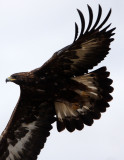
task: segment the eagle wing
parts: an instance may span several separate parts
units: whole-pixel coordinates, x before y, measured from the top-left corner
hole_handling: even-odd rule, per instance
[[[33,71],[36,73],[39,73],[40,75],[52,73],[55,69],[56,73],[57,73],[68,76],[78,75],[82,75],[83,73],[87,73],[88,69],[91,69],[105,58],[108,53],[109,49],[110,50],[109,46],[111,41],[114,39],[110,37],[115,34],[111,32],[115,31],[115,28],[108,30],[106,30],[110,27],[110,23],[107,27],[102,28],[107,21],[111,13],[111,8],[105,19],[99,24],[101,17],[102,13],[102,9],[100,5],[99,6],[98,15],[96,21],[94,25],[92,24],[93,20],[93,12],[90,6],[88,6],[89,14],[89,23],[87,28],[85,30],[85,20],[83,15],[81,11],[77,10],[79,14],[81,21],[81,31],[79,37],[78,34],[78,26],[75,22],[75,35],[74,42],[70,45],[58,51],[41,67]]]
[[[93,25],[93,12],[90,6],[88,6],[89,16],[89,21],[88,25],[85,30],[85,20],[83,15],[81,11],[77,10],[79,14],[81,22],[81,31],[78,37],[78,26],[75,22],[75,36],[74,40],[72,44],[56,52],[44,65],[39,68],[31,71],[42,79],[47,79],[47,87],[51,90],[56,90],[55,97],[55,104],[54,102],[57,118],[57,127],[58,131],[62,131],[66,128],[68,131],[72,132],[76,129],[80,130],[83,129],[83,124],[89,125],[93,124],[94,119],[99,119],[103,111],[104,113],[109,106],[108,102],[112,100],[112,96],[110,94],[113,90],[112,86],[111,88],[112,81],[109,77],[109,72],[106,71],[106,67],[103,67],[93,72],[86,74],[90,68],[91,69],[105,58],[108,53],[110,49],[110,44],[114,39],[111,37],[115,34],[113,32],[116,28],[109,29],[110,24],[104,27],[111,13],[111,8],[104,20],[100,23],[102,13],[102,9],[100,5],[99,6],[97,19]]]
[[[47,100],[47,102],[43,101],[41,103],[41,95],[40,91],[35,92],[31,89],[32,90],[21,89],[21,95],[19,100],[14,110],[10,120],[7,126],[3,132],[0,138],[0,160],[29,160],[36,160],[37,156],[40,152],[40,151],[44,146],[45,141],[46,143],[46,138],[49,136],[50,132],[49,132],[52,128],[51,124],[54,122],[54,111],[52,111],[53,107],[52,108],[50,103],[49,105]]]

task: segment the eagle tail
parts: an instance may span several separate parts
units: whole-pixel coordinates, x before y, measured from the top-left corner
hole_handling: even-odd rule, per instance
[[[76,129],[78,130],[82,130],[84,126],[84,124],[90,126],[93,124],[94,119],[99,119],[101,116],[101,112],[105,112],[107,107],[109,107],[109,106],[108,102],[112,100],[112,96],[109,94],[113,91],[113,87],[109,86],[112,84],[112,80],[108,78],[110,73],[106,71],[106,67],[103,67],[87,74],[80,76],[74,77],[71,79],[77,82],[75,83],[78,83],[77,90],[75,85],[74,89],[75,87],[74,92],[78,95],[77,97],[77,101],[73,102],[70,102],[66,100],[59,100],[55,102],[55,106],[57,117],[57,128],[59,132],[65,129],[65,127],[68,131],[72,132]],[[83,85],[83,89],[78,87],[80,86],[78,85]]]

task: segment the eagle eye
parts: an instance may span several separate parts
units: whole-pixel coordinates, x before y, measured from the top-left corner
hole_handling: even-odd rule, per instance
[[[17,75],[12,75],[12,78],[16,79],[17,77]]]

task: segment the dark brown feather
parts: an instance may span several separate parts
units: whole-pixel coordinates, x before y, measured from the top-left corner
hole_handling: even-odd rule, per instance
[[[110,44],[113,40],[114,39],[110,37],[115,33],[112,32],[116,29],[114,28],[107,31],[107,28],[108,30],[110,26],[109,24],[106,28],[104,26],[108,19],[111,13],[111,9],[109,12],[106,17],[100,25],[99,22],[101,18],[102,10],[100,5],[99,7],[98,16],[94,25],[91,23],[93,23],[93,12],[90,6],[88,6],[89,14],[89,23],[85,32],[84,33],[85,24],[85,20],[83,15],[81,11],[77,10],[79,14],[81,22],[81,30],[78,38],[78,27],[76,23],[75,26],[75,35],[74,42],[70,45],[60,50],[54,54],[50,60],[46,62],[43,66],[33,71],[37,75],[42,75],[49,74],[53,73],[55,69],[56,70],[56,74],[62,75],[68,77],[70,77],[74,75],[77,76],[81,75],[88,72],[88,69],[91,69],[105,58],[108,53],[110,49]]]
[[[58,117],[57,127],[58,131],[62,131],[65,127],[68,131],[72,132],[76,129],[80,130],[83,128],[83,124],[90,126],[94,123],[94,119],[98,119],[101,117],[101,113],[106,111],[106,108],[110,106],[109,105],[108,102],[112,100],[112,96],[110,94],[113,90],[114,89],[110,86],[112,82],[112,80],[108,78],[108,77],[110,73],[106,71],[106,67],[103,67],[99,69],[90,73],[77,77],[73,77],[72,79],[76,81],[79,85],[73,83],[74,87],[73,85],[72,91],[70,88],[70,93],[68,94],[68,90],[69,86],[72,86],[72,83],[70,83],[69,82],[67,90],[65,90],[65,94],[66,92],[67,94],[62,95],[59,98],[58,103],[55,103],[56,112]],[[81,88],[77,86],[81,86],[79,84],[82,84],[86,86],[82,88]],[[81,95],[79,97],[74,95],[74,91],[79,95]],[[73,99],[73,101],[68,98],[71,94],[71,99]]]
[[[20,158],[24,160],[36,160],[37,156],[40,152],[40,151],[44,146],[45,141],[46,143],[46,139],[50,134],[49,132],[52,128],[51,124],[55,121],[54,114],[54,107],[49,104],[48,102],[40,103],[40,99],[35,100],[36,95],[40,94],[36,92],[28,92],[24,89],[21,89],[21,94],[20,99],[15,109],[7,126],[2,134],[2,138],[3,137],[0,141],[0,160],[5,160],[13,155],[15,160],[20,160]],[[22,143],[23,148],[16,148],[17,143]],[[22,141],[21,140],[26,137],[27,134],[29,134],[29,140],[28,138]],[[11,145],[15,151],[10,151]]]

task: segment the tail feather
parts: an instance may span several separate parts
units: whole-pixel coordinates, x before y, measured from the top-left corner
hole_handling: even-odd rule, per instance
[[[79,115],[79,120],[75,120],[75,124],[76,122],[75,127],[77,130],[82,130],[84,127],[83,120]]]
[[[112,80],[108,78],[110,74],[110,73],[106,71],[106,67],[102,67],[102,68],[81,76],[75,77],[72,78],[73,81],[77,81],[76,82],[75,84],[79,83],[76,90],[76,86],[72,87],[73,86],[69,87],[74,89],[71,91],[74,92],[78,94],[77,99],[75,102],[70,102],[64,98],[55,102],[55,107],[58,120],[57,121],[57,127],[58,131],[62,131],[66,128],[67,130],[71,132],[75,130],[75,129],[80,130],[82,130],[85,124],[89,126],[93,124],[94,120],[94,119],[98,119],[101,117],[101,113],[106,111],[106,108],[110,106],[109,105],[108,102],[112,100],[112,96],[109,94],[113,91],[113,87],[109,86],[112,84]],[[80,84],[81,85],[85,86],[83,88],[79,88]],[[74,100],[76,99],[74,96]]]

